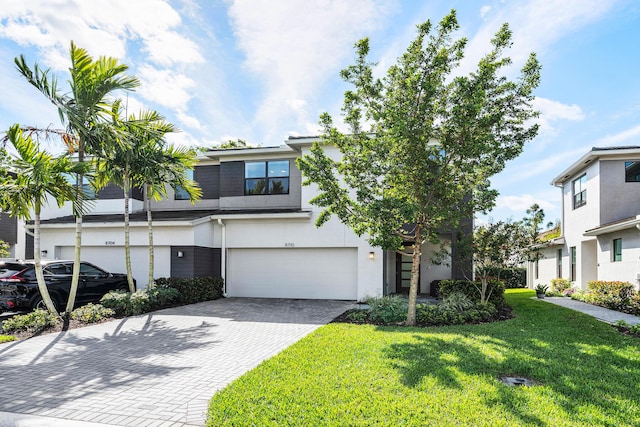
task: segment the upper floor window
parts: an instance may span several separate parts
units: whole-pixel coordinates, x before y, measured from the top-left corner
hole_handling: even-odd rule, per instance
[[[640,161],[625,161],[625,182],[640,182]]]
[[[622,240],[623,239],[619,238],[618,239],[614,239],[612,243],[612,261],[614,262],[618,262],[622,261]]]
[[[572,182],[573,200],[573,208],[575,209],[582,206],[586,204],[586,187],[587,181],[586,174],[584,174]]]
[[[289,160],[280,160],[276,161],[245,162],[245,195],[283,194],[289,194]]]
[[[189,194],[181,187],[178,186],[175,190],[174,200],[190,200]],[[191,180],[195,179],[194,178],[194,173],[193,169],[190,169],[186,170],[185,175],[186,179]]]

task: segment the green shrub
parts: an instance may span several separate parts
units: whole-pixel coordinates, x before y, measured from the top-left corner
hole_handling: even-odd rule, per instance
[[[389,324],[401,322],[405,320],[407,315],[407,300],[401,296],[395,295],[386,295],[388,296],[366,298],[365,302],[370,306],[368,318],[373,322]]]
[[[477,303],[461,312],[451,307],[440,305],[434,305],[418,304],[416,313],[417,323],[422,326],[432,326],[455,325],[469,323],[477,323],[490,321],[496,317],[497,310],[493,304],[484,304]]]
[[[36,333],[48,328],[56,326],[58,323],[59,319],[52,315],[47,310],[37,309],[27,314],[16,315],[11,318],[4,321],[2,327],[5,332],[9,333],[25,331],[33,333]]]
[[[151,303],[154,308],[160,308],[169,307],[175,305],[179,300],[180,295],[178,290],[173,288],[163,288],[155,287],[151,289],[147,289],[147,292],[151,299]]]
[[[489,275],[500,280],[504,282],[506,288],[524,288],[526,285],[526,268],[507,268],[489,267],[488,269]]]
[[[160,278],[156,280],[156,284],[157,288],[171,288],[176,289],[179,293],[179,302],[183,304],[189,304],[216,299],[222,297],[223,283],[223,279],[219,277],[207,277],[187,279],[170,277],[171,278]]]
[[[561,278],[551,279],[551,287],[550,287],[552,292],[563,293],[567,290],[571,288],[571,281],[567,279]]]
[[[358,323],[363,323],[367,321],[368,317],[368,310],[356,309],[352,309],[354,310],[351,310],[347,313],[346,318],[350,321]]]
[[[0,343],[3,343],[15,341],[18,339],[15,336],[11,335],[0,335]]]
[[[111,291],[102,297],[100,301],[101,305],[114,311],[116,316],[126,316],[130,315],[131,308],[130,305],[130,293],[122,290],[118,290],[116,291]]]
[[[441,307],[444,308],[452,309],[456,311],[464,311],[472,307],[474,304],[469,297],[465,294],[461,292],[452,292],[444,298],[440,304]]]
[[[586,297],[590,303],[606,307],[615,310],[628,311],[631,304],[634,293],[634,288],[632,284],[628,282],[614,281],[588,281]]]
[[[144,290],[139,290],[129,295],[128,315],[138,315],[150,311],[154,308],[152,298],[148,293],[147,289],[142,289]]]
[[[100,304],[95,304],[89,303],[85,305],[77,308],[71,312],[71,319],[80,321],[84,323],[96,323],[111,317],[115,316],[115,311]]]
[[[466,295],[473,303],[480,303],[480,295],[481,283],[464,280],[442,280],[440,283],[440,296],[444,299],[453,292],[460,292]],[[495,307],[501,307],[505,305],[504,292],[505,288],[504,283],[497,281],[490,281],[487,288],[488,302],[492,303]]]

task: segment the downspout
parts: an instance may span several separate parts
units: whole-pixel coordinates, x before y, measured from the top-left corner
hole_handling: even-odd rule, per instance
[[[223,297],[227,298],[226,285],[227,287],[226,274],[226,226],[222,220],[222,219],[218,218],[218,223],[220,226],[222,231],[221,232],[221,277],[223,280]]]

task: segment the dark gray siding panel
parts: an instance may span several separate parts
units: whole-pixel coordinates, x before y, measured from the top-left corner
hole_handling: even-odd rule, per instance
[[[244,196],[244,162],[240,161],[236,162],[229,162],[221,163],[220,168],[220,186],[219,197]]]
[[[171,246],[171,277],[188,278],[214,276],[220,276],[221,272],[221,248],[213,248],[190,246]],[[178,258],[178,250],[184,254],[182,258]]]
[[[202,199],[219,199],[220,195],[220,165],[210,165],[208,166],[196,166],[194,172],[194,179],[199,185],[202,190]]]
[[[97,192],[97,199],[104,200],[123,199],[123,189],[114,184],[110,184]],[[138,200],[143,200],[143,196],[141,188],[135,188],[131,190],[131,198]]]
[[[12,245],[17,243],[17,222],[16,218],[11,218],[8,214],[4,213],[0,213],[0,240]]]
[[[32,235],[26,234],[25,251],[25,259],[34,259],[34,239]]]

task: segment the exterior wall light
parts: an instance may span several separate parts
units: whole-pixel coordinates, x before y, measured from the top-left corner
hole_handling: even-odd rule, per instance
[[[177,257],[179,258],[183,258],[184,256],[184,252],[182,251],[177,251]]]
[[[46,257],[48,253],[48,251],[46,250],[41,250],[41,255],[42,257]]]
[[[372,260],[376,259],[375,258],[375,254],[372,250],[372,252],[369,252],[368,258]]]

